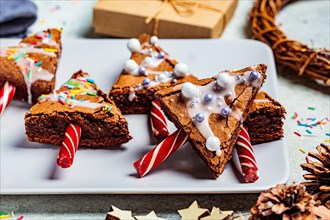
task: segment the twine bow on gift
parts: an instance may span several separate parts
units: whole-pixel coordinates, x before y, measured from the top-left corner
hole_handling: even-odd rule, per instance
[[[223,14],[223,29],[225,26],[226,22],[226,18],[225,14],[222,10],[217,8],[213,6],[202,2],[203,1],[183,0],[160,0],[164,2],[163,3],[156,12],[145,19],[145,23],[148,24],[153,20],[155,20],[154,26],[153,29],[153,34],[157,36],[158,35],[159,21],[158,16],[168,7],[172,7],[179,16],[186,17],[194,15],[197,8],[204,9],[214,11]]]

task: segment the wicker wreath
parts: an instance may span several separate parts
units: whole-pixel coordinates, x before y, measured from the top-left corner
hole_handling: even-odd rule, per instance
[[[257,0],[254,5],[254,6],[250,12],[250,22],[252,29],[253,38],[262,41],[267,44],[272,48],[277,63],[283,65],[292,69],[299,74],[297,76],[304,76],[315,80],[320,83],[327,85],[330,85],[330,49],[320,49],[316,50],[308,47],[307,45],[295,40],[288,38],[284,32],[280,30],[279,26],[275,22],[275,18],[280,9],[291,0]]]

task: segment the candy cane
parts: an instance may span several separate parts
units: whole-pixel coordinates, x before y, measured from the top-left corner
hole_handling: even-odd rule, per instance
[[[0,89],[0,116],[1,116],[6,108],[9,104],[13,98],[16,90],[16,87],[8,82],[5,82],[4,86]]]
[[[157,100],[153,100],[152,103],[152,105],[150,115],[151,126],[153,134],[157,139],[162,140],[168,136],[169,136],[169,133],[167,124],[166,119],[164,113],[161,109],[159,102]]]
[[[188,136],[182,129],[176,131],[166,138],[160,143],[152,150],[150,151],[140,159],[136,161],[133,165],[141,177],[145,176],[147,173],[159,165],[167,158],[179,148],[187,141]]]
[[[79,125],[73,124],[69,124],[69,125],[66,130],[65,136],[60,150],[57,159],[57,165],[63,168],[68,168],[72,165],[77,148],[78,148],[79,142],[81,135],[81,128]]]
[[[248,129],[244,126],[243,126],[239,134],[238,139],[236,143],[236,148],[240,163],[243,177],[244,181],[248,183],[255,182],[259,177],[259,171],[254,154],[248,132]]]

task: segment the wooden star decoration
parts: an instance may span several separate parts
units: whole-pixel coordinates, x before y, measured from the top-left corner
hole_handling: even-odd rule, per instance
[[[233,211],[222,211],[218,208],[217,207],[213,207],[210,215],[205,217],[201,218],[201,220],[223,220],[232,219],[231,217],[230,219],[231,215],[232,217]]]
[[[145,216],[133,216],[138,220],[166,220],[166,219],[158,217],[154,211],[151,212]]]
[[[190,207],[185,209],[179,210],[178,211],[178,212],[182,218],[182,220],[198,220],[202,217],[209,215],[209,210],[207,209],[200,208],[199,204],[195,201],[189,206]]]
[[[114,206],[111,206],[111,209],[107,214],[106,220],[135,220],[132,216],[132,212],[127,210],[122,210]]]

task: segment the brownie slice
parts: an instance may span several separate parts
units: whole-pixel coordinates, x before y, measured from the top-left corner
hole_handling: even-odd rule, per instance
[[[61,29],[48,29],[48,30],[37,33],[21,40],[19,45],[7,47],[1,47],[0,66],[0,87],[2,87],[5,83],[7,81],[16,86],[15,98],[21,100],[29,102],[29,103],[36,102],[38,97],[42,94],[50,93],[54,89],[55,79],[55,75],[58,65],[59,58],[61,50]]]
[[[219,177],[223,171],[225,166],[232,156],[232,150],[236,142],[241,125],[246,118],[250,108],[256,96],[266,77],[267,65],[261,64],[234,71],[225,71],[220,73],[215,77],[189,82],[162,90],[156,93],[157,97],[169,119],[175,124],[178,129],[183,128],[185,132],[189,134],[188,140],[201,158],[205,162],[214,178]]]
[[[25,114],[25,121],[26,133],[30,141],[42,143],[46,143],[60,146],[63,140],[66,129],[70,123],[74,123],[78,125],[82,128],[82,133],[79,146],[88,147],[114,147],[127,142],[131,139],[128,128],[128,123],[114,103],[105,93],[98,88],[93,79],[89,78],[89,75],[81,70],[72,75],[71,79],[64,83],[59,90],[47,95],[43,95],[38,98],[38,103],[31,108],[29,113]]]
[[[110,91],[110,96],[121,110],[123,114],[136,114],[149,113],[151,108],[151,102],[154,98],[154,93],[161,89],[165,88],[169,86],[187,81],[195,80],[197,78],[190,74],[187,66],[183,63],[179,63],[159,46],[158,39],[157,37],[143,34],[137,39],[131,39],[128,43],[128,47],[132,54],[130,60],[126,61],[124,68]]]
[[[283,129],[284,120],[286,111],[284,107],[280,103],[274,99],[268,94],[262,91],[257,94],[257,95],[250,109],[250,111],[244,123],[248,128],[249,133],[252,144],[255,144],[267,142],[279,139],[284,136]]]

